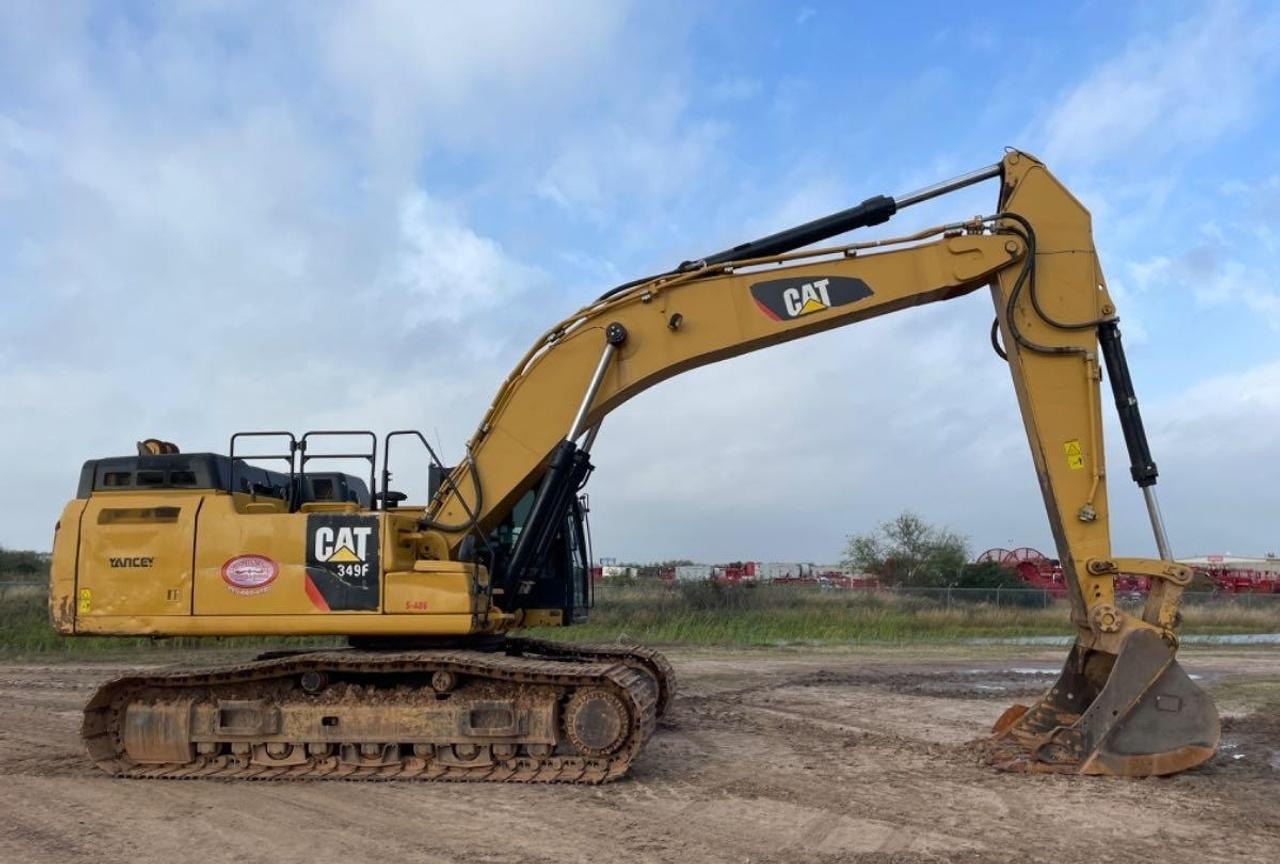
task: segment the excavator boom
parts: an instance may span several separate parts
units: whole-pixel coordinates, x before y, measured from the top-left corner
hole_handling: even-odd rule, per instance
[[[86,738],[97,762],[113,772],[169,776],[207,766],[219,777],[262,765],[308,777],[345,764],[352,772],[431,777],[602,780],[621,776],[674,690],[670,667],[655,651],[575,648],[501,638],[515,628],[576,622],[585,612],[586,531],[581,490],[591,473],[590,452],[607,414],[637,394],[684,370],[989,286],[995,306],[992,342],[1007,364],[1069,591],[1076,640],[1058,681],[1035,705],[1007,710],[980,749],[999,769],[1141,776],[1191,768],[1211,756],[1220,734],[1216,710],[1175,660],[1179,600],[1191,571],[1172,560],[1154,492],[1156,475],[1086,209],[1033,156],[1012,150],[999,163],[907,196],[873,196],[854,208],[619,286],[544,332],[503,383],[456,466],[424,507],[398,507],[384,462],[382,490],[365,502],[357,478],[323,477],[353,491],[341,500],[315,500],[321,477],[306,473],[308,436],[290,440],[290,475],[251,474],[235,457],[205,466],[212,479],[179,483],[175,451],[89,464],[55,541],[50,612],[62,633],[340,633],[350,636],[358,654],[282,660],[197,677],[125,679],[95,695],[86,714]],[[1105,368],[1119,413],[1134,477],[1150,508],[1160,558],[1115,557],[1111,549],[1100,386]],[[840,233],[885,222],[903,208],[987,179],[1000,182],[996,211],[896,238],[812,248]],[[106,583],[96,562],[104,552],[139,560],[162,564],[126,598],[99,599]],[[1141,575],[1152,584],[1144,609],[1135,615],[1118,605],[1113,584],[1120,573]],[[387,716],[428,717],[400,728],[350,694],[391,687]],[[166,602],[145,600],[151,583],[164,590]],[[512,660],[482,655],[503,644]]]
[[[604,416],[636,393],[687,369],[920,304],[948,300],[990,284],[1000,340],[1012,378],[1051,527],[1068,582],[1077,642],[1061,680],[1032,710],[1003,717],[990,757],[1005,768],[1125,774],[1169,773],[1198,764],[1211,755],[1220,734],[1215,709],[1174,660],[1178,600],[1192,573],[1172,560],[1154,492],[1156,475],[1118,330],[1118,320],[1094,247],[1089,213],[1038,160],[1015,150],[1000,163],[900,199],[877,196],[850,210],[700,259],[607,295],[550,330],[507,379],[468,448],[469,458],[433,503],[431,518],[463,524],[463,510],[475,515],[473,527],[483,532],[539,479],[531,517],[510,558],[491,561],[498,605],[515,610],[537,576],[538,516],[557,525],[556,509],[586,473],[586,454]],[[1131,459],[1131,474],[1145,494],[1161,559],[1114,558],[1111,552],[1100,387],[1106,367]],[[900,208],[997,176],[1001,182],[998,212],[989,217],[939,226],[907,237],[797,252],[794,248],[849,229],[883,222]],[[1140,617],[1119,609],[1113,583],[1120,572],[1143,575],[1153,586]],[[468,479],[477,496],[468,503],[462,497]]]

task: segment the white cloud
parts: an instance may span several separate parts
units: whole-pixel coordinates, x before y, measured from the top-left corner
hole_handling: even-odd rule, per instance
[[[1235,3],[1208,3],[1202,12],[1162,33],[1146,33],[1135,39],[1119,56],[1100,67],[1067,93],[1043,124],[1039,134],[1051,164],[1091,164],[1107,160],[1144,159],[1208,142],[1228,131],[1248,126],[1272,91],[1269,86],[1280,66],[1280,56],[1274,49],[1280,41],[1280,15],[1268,3],[1255,8]]]
[[[420,157],[422,140],[473,151],[525,150],[528,142],[521,139],[540,135],[542,123],[595,92],[623,39],[630,11],[628,3],[576,3],[563,0],[541,3],[506,2],[442,6],[386,0],[382,2],[330,7],[319,26],[327,65],[361,128],[370,133],[380,170],[403,169]]]
[[[1237,260],[1223,261],[1195,290],[1196,301],[1206,306],[1225,306],[1241,304],[1259,319],[1265,321],[1272,330],[1280,332],[1280,283],[1273,273],[1247,265]]]
[[[400,300],[407,305],[406,321],[413,325],[428,323],[455,323],[502,303],[511,303],[519,292],[546,278],[539,272],[509,258],[495,241],[477,234],[464,223],[458,213],[440,204],[420,190],[406,196],[400,207],[399,225],[403,249],[399,256],[396,281],[411,295]]]
[[[1234,551],[1246,555],[1280,551],[1274,516],[1280,509],[1280,490],[1271,467],[1280,462],[1280,441],[1274,433],[1280,426],[1280,361],[1270,361],[1234,374],[1217,375],[1189,387],[1185,392],[1153,404],[1149,413],[1151,436],[1161,474],[1162,503],[1176,554],[1187,555]]]
[[[554,160],[536,186],[538,194],[560,206],[573,217],[603,223],[620,216],[631,222],[670,219],[659,214],[696,186],[700,188],[715,180],[715,155],[725,131],[713,121],[688,118],[687,101],[677,85],[671,84],[623,117],[611,117],[605,122],[575,129],[563,142]]]
[[[1193,298],[1196,304],[1203,308],[1242,308],[1250,312],[1253,320],[1263,322],[1274,331],[1280,331],[1280,277],[1266,267],[1232,257],[1224,237],[1206,236],[1205,242],[1175,257],[1158,256],[1131,264],[1129,269],[1135,289],[1144,293],[1180,291]]]
[[[1173,446],[1200,453],[1228,453],[1238,450],[1255,450],[1276,447],[1274,430],[1280,417],[1280,360],[1260,365],[1237,374],[1216,376],[1192,385],[1182,394],[1159,405],[1159,415]],[[1230,436],[1221,435],[1225,421],[1230,421]]]
[[[1222,184],[1221,193],[1228,203],[1225,210],[1237,216],[1231,226],[1231,234],[1254,246],[1261,254],[1273,256],[1280,252],[1280,175],[1272,175],[1250,182],[1237,179]]]

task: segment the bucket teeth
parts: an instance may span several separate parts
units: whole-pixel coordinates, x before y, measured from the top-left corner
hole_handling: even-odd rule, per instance
[[[1135,777],[1170,774],[1196,767],[1212,757],[1220,736],[1219,718],[1212,702],[1175,661],[1173,647],[1152,631],[1142,630],[1129,635],[1117,656],[1089,650],[1076,643],[1058,679],[1046,694],[1031,707],[1012,705],[997,722],[990,737],[978,742],[986,763],[1005,771],[1094,774]]]

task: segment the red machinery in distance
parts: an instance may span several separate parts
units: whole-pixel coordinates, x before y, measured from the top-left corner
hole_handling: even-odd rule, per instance
[[[1065,594],[1066,586],[1063,571],[1058,560],[1049,558],[1032,547],[1018,547],[1011,550],[997,547],[988,550],[979,555],[975,563],[994,563],[1013,574],[1030,588],[1036,588],[1056,594]]]
[[[996,547],[979,555],[975,563],[994,563],[1013,574],[1029,588],[1047,591],[1055,595],[1064,595],[1067,590],[1064,574],[1059,560],[1050,558],[1032,547],[1018,547],[1012,550]],[[1120,573],[1115,580],[1116,591],[1122,593],[1141,593],[1147,590],[1147,579]]]
[[[1209,555],[1198,558],[1182,559],[1182,563],[1189,564],[1212,580],[1216,590],[1237,594],[1246,593],[1258,593],[1267,594],[1280,593],[1280,560],[1272,553],[1263,558],[1250,558],[1226,554],[1222,555]]]
[[[874,590],[882,587],[879,579],[869,574],[854,575],[829,565],[821,568],[808,564],[736,561],[717,565],[641,567],[638,575],[654,576],[665,582],[712,580],[723,585],[768,583],[829,588]],[[1262,558],[1249,558],[1227,555],[1210,555],[1199,558],[1180,559],[1197,571],[1197,590],[1201,590],[1205,579],[1212,583],[1212,591],[1233,594],[1258,593],[1280,594],[1280,559],[1273,554]],[[974,563],[994,563],[1015,576],[1026,588],[1046,591],[1055,596],[1064,596],[1068,589],[1060,562],[1031,547],[992,548],[978,556]],[[1145,579],[1121,573],[1115,580],[1117,593],[1133,598],[1146,592],[1148,587]],[[636,576],[636,567],[597,566],[592,569],[592,582],[614,575],[611,571],[625,570]]]
[[[1211,555],[1200,558],[1182,560],[1212,582],[1214,591],[1236,594],[1245,593],[1280,593],[1280,561],[1275,558],[1251,559],[1219,555]],[[1001,548],[990,549],[978,556],[975,563],[995,563],[1013,574],[1030,588],[1045,590],[1055,594],[1065,594],[1066,584],[1059,560],[1049,558],[1031,547],[1020,547],[1012,550]],[[1146,579],[1121,573],[1115,580],[1116,591],[1120,593],[1137,594],[1146,593],[1148,586]]]
[[[746,581],[753,581],[758,578],[756,562],[752,561],[734,562],[713,568],[713,578],[717,581],[727,584],[736,584]]]

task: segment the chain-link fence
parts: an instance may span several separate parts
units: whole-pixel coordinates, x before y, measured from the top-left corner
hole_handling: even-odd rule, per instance
[[[880,589],[890,594],[933,604],[946,608],[961,604],[984,604],[999,607],[1026,608],[1047,608],[1058,602],[1066,602],[1066,592],[1056,592],[1040,589],[999,587],[991,588],[931,587],[917,587],[897,586],[892,588]]]
[[[871,589],[906,598],[914,598],[946,608],[963,604],[985,604],[998,607],[1019,608],[1048,608],[1056,604],[1068,604],[1066,588],[1056,590],[1016,587],[975,588],[947,587],[898,587]],[[1232,606],[1237,608],[1280,611],[1280,593],[1219,592],[1185,592],[1182,596],[1182,606]],[[1145,600],[1145,593],[1136,591],[1117,591],[1117,602],[1124,607],[1140,606]]]
[[[1046,609],[1058,604],[1067,605],[1066,589],[1055,590],[1017,587],[976,588],[958,587],[909,587],[905,586],[843,589],[796,585],[773,586],[795,592],[817,591],[843,595],[874,594],[911,600],[923,605],[934,605],[944,608],[983,604],[999,608]],[[1280,614],[1280,593],[1185,592],[1182,597],[1182,605],[1203,607],[1228,606],[1240,609],[1273,610]],[[43,595],[47,592],[47,583],[41,582],[0,580],[0,601],[17,597]],[[1117,592],[1117,601],[1124,607],[1140,606],[1146,597],[1140,592]],[[606,583],[602,586],[606,594],[611,586]]]

